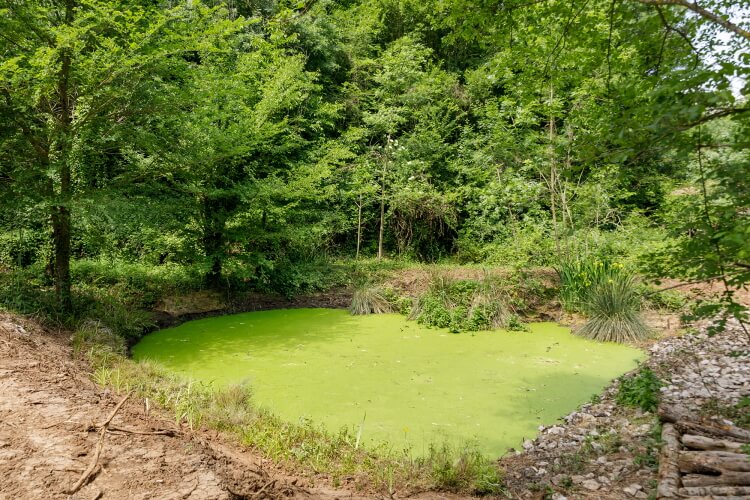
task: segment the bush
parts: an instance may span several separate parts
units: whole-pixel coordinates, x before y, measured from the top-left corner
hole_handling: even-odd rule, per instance
[[[288,298],[303,294],[327,290],[337,286],[346,285],[348,277],[343,268],[335,265],[327,260],[318,257],[318,259],[293,261],[289,260],[276,261],[261,272],[260,281],[260,291],[273,292]]]
[[[619,389],[616,398],[616,402],[621,405],[641,408],[643,411],[654,412],[657,408],[659,403],[660,391],[662,383],[656,374],[648,367],[644,367],[634,376],[624,376],[619,379],[620,383]]]
[[[486,274],[482,280],[454,280],[444,275],[437,274],[432,277],[429,288],[416,302],[410,313],[409,318],[427,326],[450,329],[452,332],[490,330],[496,328],[523,329],[513,306],[518,301],[511,291],[514,287],[509,287],[499,278]]]
[[[602,341],[623,342],[640,340],[647,337],[651,333],[640,316],[640,298],[636,292],[633,278],[621,275],[615,275],[612,279],[599,283],[586,293],[583,309],[590,319],[576,332],[578,335],[595,340]]]

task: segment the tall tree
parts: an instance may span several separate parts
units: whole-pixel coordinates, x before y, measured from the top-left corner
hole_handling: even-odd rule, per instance
[[[11,158],[3,168],[13,190],[26,190],[48,207],[54,247],[54,281],[58,303],[62,310],[70,311],[72,306],[70,269],[72,220],[76,201],[89,187],[83,177],[90,157],[102,153],[107,138],[168,106],[168,98],[182,71],[189,63],[188,55],[221,31],[223,25],[209,23],[212,11],[190,1],[171,10],[142,2],[73,0],[22,2],[0,1],[0,52],[2,56],[0,67],[0,115],[11,121],[6,126],[8,136],[27,145],[28,158]]]

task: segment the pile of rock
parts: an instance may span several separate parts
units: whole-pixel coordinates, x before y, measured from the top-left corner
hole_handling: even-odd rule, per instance
[[[537,438],[523,441],[523,451],[503,458],[500,463],[508,469],[508,482],[519,497],[534,497],[533,489],[550,488],[555,491],[552,498],[562,500],[566,498],[647,498],[656,491],[657,475],[653,459],[658,452],[652,433],[658,420],[656,416],[631,408],[622,408],[614,402],[620,384],[616,380],[599,396],[599,401],[586,404],[563,418],[563,423],[547,427],[541,426]],[[661,390],[662,405],[680,405],[697,414],[705,410],[708,402],[734,406],[743,396],[750,396],[750,342],[738,322],[729,322],[725,330],[713,336],[708,335],[708,327],[701,328],[698,332],[663,339],[649,347],[650,358],[645,364],[657,373],[665,383]]]

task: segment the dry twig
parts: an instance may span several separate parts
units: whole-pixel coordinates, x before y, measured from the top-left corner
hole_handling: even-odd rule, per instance
[[[104,439],[107,431],[112,420],[122,406],[132,393],[132,392],[125,395],[115,407],[106,420],[101,424],[99,437],[93,458],[88,468],[84,472],[77,482],[65,493],[71,495],[78,491],[87,481],[97,467],[104,444]]]

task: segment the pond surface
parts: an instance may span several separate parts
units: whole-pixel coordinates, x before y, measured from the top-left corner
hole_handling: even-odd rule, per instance
[[[498,331],[454,334],[438,329],[429,329],[396,314],[352,316],[346,311],[329,309],[294,309],[255,312],[197,320],[150,334],[133,348],[134,359],[153,359],[178,374],[217,386],[244,383],[253,385],[255,403],[292,422],[306,416],[336,432],[344,425],[357,432],[361,425],[364,443],[389,441],[397,450],[409,445],[415,455],[423,453],[430,443],[451,442],[455,445],[472,440],[487,454],[499,456],[510,447],[519,448],[523,438],[534,438],[539,424],[551,424],[605,387],[614,378],[635,367],[644,354],[634,348],[613,344],[596,343],[571,335],[568,329],[549,323],[531,324],[529,332]]]

